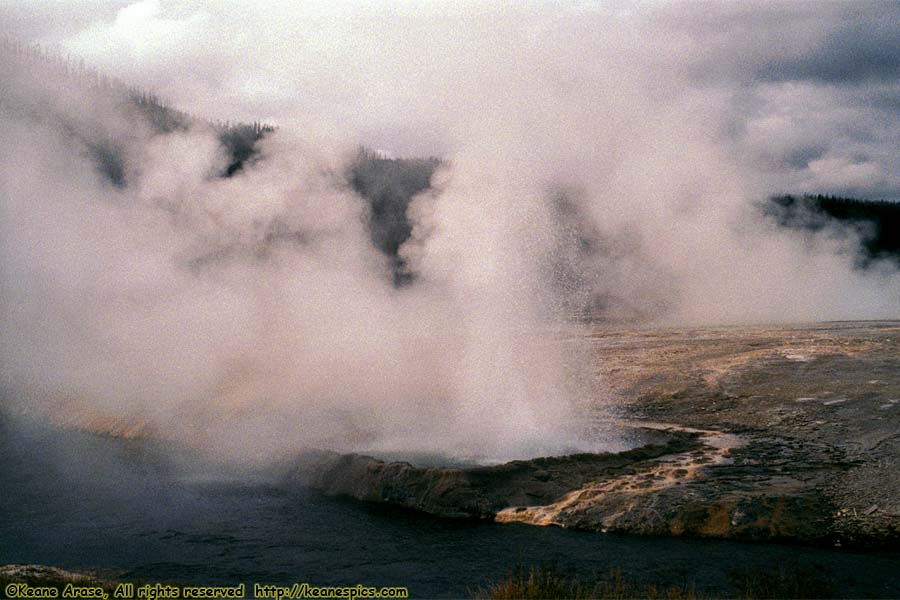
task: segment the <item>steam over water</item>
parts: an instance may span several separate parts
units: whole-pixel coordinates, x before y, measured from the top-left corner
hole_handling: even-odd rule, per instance
[[[96,568],[118,577],[194,585],[279,584],[407,586],[412,598],[467,597],[475,589],[498,580],[516,567],[553,563],[585,580],[607,575],[610,564],[619,566],[626,577],[644,578],[659,585],[696,582],[698,592],[735,596],[731,573],[736,567],[774,572],[784,564],[797,564],[814,572],[834,574],[836,595],[847,597],[897,597],[900,593],[896,553],[857,555],[833,551],[719,542],[620,537],[550,528],[451,521],[304,493],[289,493],[268,485],[265,480],[193,461],[175,462],[158,446],[58,431],[40,423],[0,421],[0,532],[0,564],[19,562],[51,564],[67,568]]]
[[[145,0],[66,18],[66,4],[41,12],[14,2],[0,12],[3,23],[29,40],[48,42],[132,83],[160,91],[199,118],[176,113],[93,76],[74,59],[68,73],[14,41],[5,43],[0,78],[0,277],[0,383],[8,391],[5,407],[95,429],[174,440],[228,461],[263,463],[309,447],[499,459],[605,448],[620,443],[608,433],[585,432],[580,405],[599,405],[589,357],[576,345],[557,342],[571,315],[676,322],[786,321],[895,316],[900,297],[896,265],[881,260],[858,269],[856,233],[826,229],[811,234],[783,230],[759,214],[755,202],[785,187],[897,196],[895,120],[881,118],[890,106],[867,101],[891,80],[898,57],[870,52],[880,39],[858,41],[867,88],[837,71],[815,69],[816,64],[840,64],[830,41],[851,31],[884,31],[895,5],[759,8],[759,18],[724,3],[708,15],[738,40],[721,39],[692,21],[695,7],[494,6],[310,7],[275,2],[265,9]],[[360,144],[390,153],[437,156],[427,182],[395,214],[402,236],[391,246],[374,227],[379,215],[350,179]],[[277,121],[239,161],[212,120],[234,116]],[[813,124],[799,118],[797,99],[820,93]],[[874,120],[886,124],[878,137],[840,133],[863,130]],[[758,52],[746,52],[751,28],[762,36]],[[805,36],[783,35],[783,27],[809,30]],[[765,45],[784,36],[797,46]]]

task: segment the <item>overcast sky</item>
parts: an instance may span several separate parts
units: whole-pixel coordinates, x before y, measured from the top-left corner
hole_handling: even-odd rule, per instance
[[[460,124],[495,97],[522,91],[530,103],[553,97],[527,90],[543,89],[590,94],[577,74],[600,53],[614,87],[631,71],[639,72],[649,94],[702,95],[720,123],[724,151],[733,152],[760,171],[773,191],[811,191],[900,200],[900,2],[725,3],[485,2],[251,2],[180,0],[88,0],[48,2],[5,0],[0,6],[0,29],[28,41],[56,47],[124,80],[153,89],[178,107],[210,118],[264,120],[284,126],[341,128],[362,142],[398,154],[446,154],[458,143]],[[511,72],[522,85],[511,92],[506,78]]]

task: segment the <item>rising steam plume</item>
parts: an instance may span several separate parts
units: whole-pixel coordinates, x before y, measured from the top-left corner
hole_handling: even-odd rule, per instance
[[[789,321],[897,316],[900,288],[895,264],[879,260],[860,270],[854,233],[825,227],[813,234],[781,228],[758,211],[758,200],[792,180],[755,146],[754,127],[773,126],[765,110],[738,128],[735,113],[748,100],[723,83],[700,78],[697,34],[674,9],[488,8],[476,5],[378,13],[357,6],[293,16],[301,32],[286,31],[267,14],[232,15],[205,7],[171,12],[166,4],[140,1],[77,32],[60,33],[68,48],[101,57],[137,30],[183,40],[182,55],[165,45],[160,66],[135,49],[120,75],[167,90],[160,74],[189,62],[207,76],[184,86],[184,115],[113,85],[77,84],[55,63],[5,45],[0,100],[0,166],[1,378],[9,407],[130,425],[229,458],[268,460],[311,446],[344,450],[421,451],[498,458],[601,448],[616,441],[589,435],[578,406],[594,402],[589,355],[562,340],[579,317],[673,323]],[[245,139],[212,121],[210,98],[217,89],[228,107],[241,86],[260,95],[255,106],[279,128],[253,127]],[[320,80],[298,70],[309,97],[267,90],[258,77],[271,64],[273,83],[297,68],[289,41],[302,57],[319,51]],[[273,33],[245,56],[218,45],[239,22]],[[359,153],[360,145],[389,146],[441,158],[402,161]],[[850,164],[834,153],[820,158],[851,176],[868,165],[858,151]],[[311,29],[325,21],[338,29],[338,46],[325,45]],[[402,28],[375,36],[371,28],[391,21]],[[744,17],[723,11],[726,25]],[[356,101],[372,110],[350,110]]]

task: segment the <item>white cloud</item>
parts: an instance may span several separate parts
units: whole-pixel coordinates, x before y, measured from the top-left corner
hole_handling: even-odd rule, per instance
[[[807,167],[812,178],[808,187],[819,190],[836,189],[842,190],[849,189],[864,189],[868,186],[882,184],[884,180],[880,165],[872,161],[854,161],[851,157],[841,156],[834,156],[811,161]]]

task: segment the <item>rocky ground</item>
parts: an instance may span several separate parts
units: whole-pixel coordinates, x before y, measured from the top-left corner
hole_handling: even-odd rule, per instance
[[[855,322],[773,327],[633,329],[595,326],[588,336],[604,398],[611,398],[622,431],[641,435],[645,445],[627,452],[518,461],[499,466],[462,469],[421,468],[405,463],[387,463],[365,456],[312,453],[300,458],[285,477],[286,485],[312,486],[326,493],[400,505],[448,517],[471,517],[627,533],[802,542],[867,548],[900,546],[900,322]]]
[[[900,322],[868,322],[864,323],[835,323],[773,328],[678,329],[650,331],[598,330],[593,333],[595,358],[613,395],[621,400],[623,413],[642,419],[662,420],[688,426],[733,432],[741,437],[743,445],[730,451],[731,463],[710,468],[698,482],[717,497],[815,499],[818,510],[797,517],[818,521],[809,533],[820,532],[836,542],[896,543],[900,526]]]

